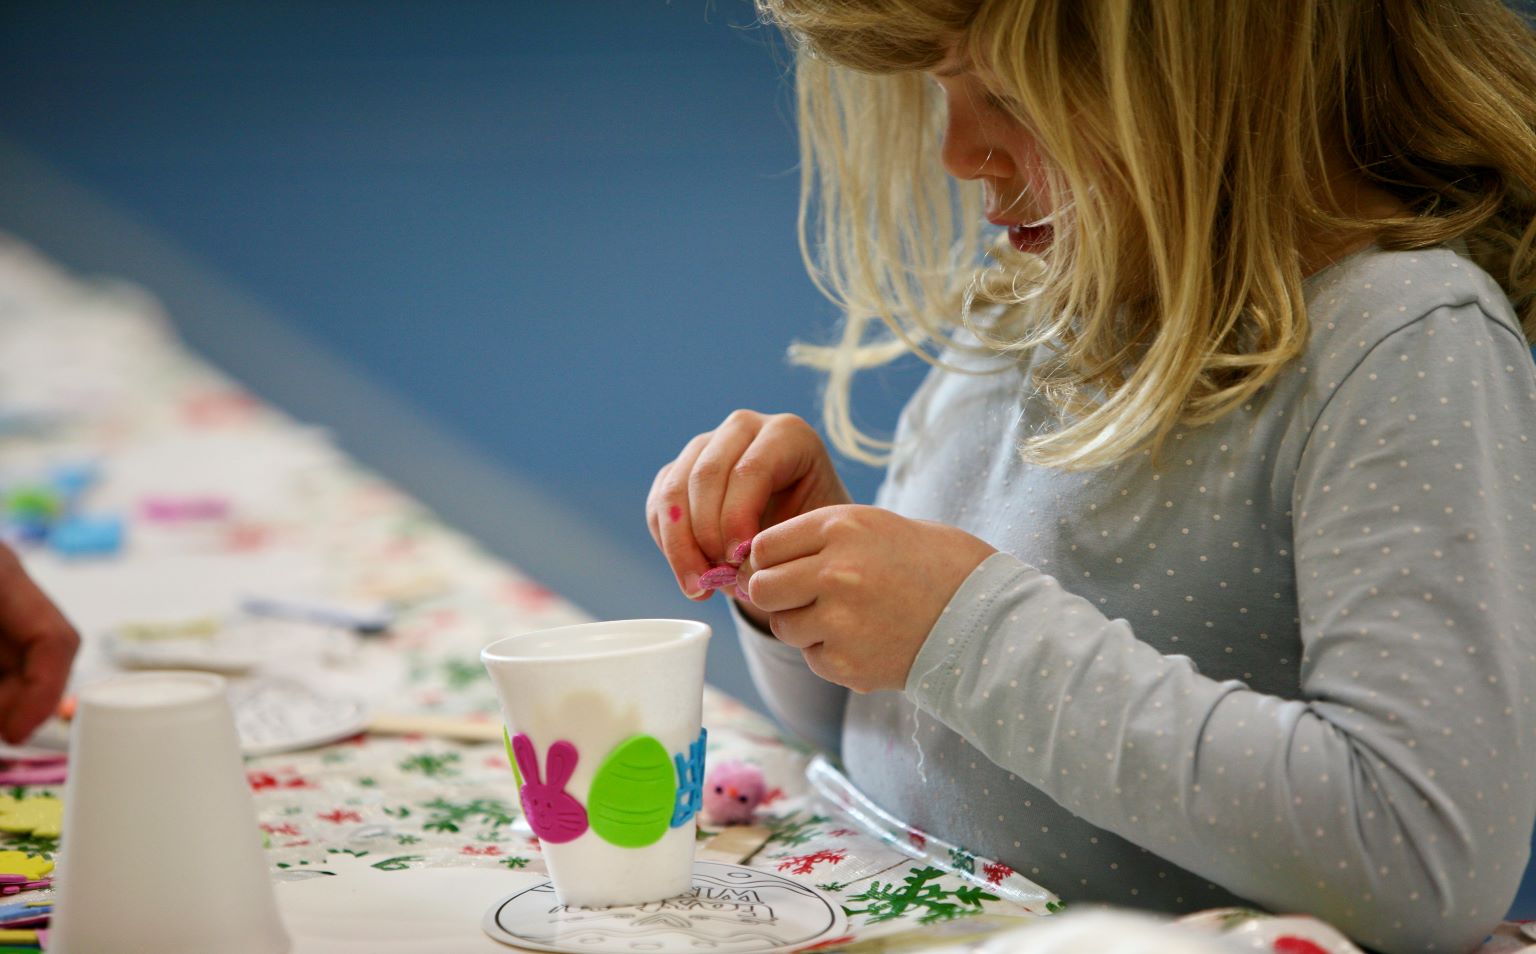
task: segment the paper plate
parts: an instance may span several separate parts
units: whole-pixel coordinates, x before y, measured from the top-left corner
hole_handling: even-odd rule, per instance
[[[229,682],[229,697],[243,753],[248,756],[266,755],[323,745],[356,735],[366,729],[368,722],[368,707],[359,700],[323,696],[299,682],[276,678],[247,679]]]
[[[634,954],[638,952],[754,952],[758,954],[790,950],[843,934],[847,919],[834,899],[811,887],[769,872],[723,862],[695,861],[693,886],[688,893],[658,902],[606,908],[572,908],[560,904],[549,881],[503,898],[486,913],[482,927],[491,937],[506,944],[549,951],[589,954]]]

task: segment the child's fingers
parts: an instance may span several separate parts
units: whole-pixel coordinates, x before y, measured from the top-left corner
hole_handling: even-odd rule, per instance
[[[765,612],[774,613],[787,611],[809,606],[815,603],[822,588],[819,573],[821,562],[813,557],[806,557],[750,573],[746,587],[752,604]]]
[[[696,436],[688,443],[681,454],[658,475],[650,509],[654,515],[660,547],[675,575],[680,589],[692,600],[709,595],[698,583],[698,578],[711,564],[700,550],[694,537],[689,506],[689,476],[699,455],[707,444],[711,435],[707,433]]]
[[[770,630],[779,641],[803,651],[822,642],[814,622],[814,605],[770,613],[768,617]]]
[[[737,553],[758,531],[774,494],[791,487],[807,474],[816,461],[820,446],[814,431],[799,418],[785,414],[767,418],[752,444],[741,454],[732,471],[721,508],[722,535],[725,541],[724,558],[727,562],[739,562],[742,556]]]
[[[647,523],[654,542],[659,550],[664,550],[661,532],[661,519],[662,505],[660,504],[662,487],[671,467],[670,463],[659,469],[648,492],[645,507]]]
[[[789,519],[757,533],[752,539],[750,551],[740,568],[749,576],[760,570],[819,553],[825,546],[827,525],[841,520],[841,512],[847,508],[839,506],[821,508]]]
[[[688,494],[693,534],[699,549],[711,560],[724,563],[729,557],[722,532],[720,514],[728,483],[742,455],[752,444],[762,427],[762,416],[754,412],[739,410],[729,415],[713,433],[693,464],[688,482]]]

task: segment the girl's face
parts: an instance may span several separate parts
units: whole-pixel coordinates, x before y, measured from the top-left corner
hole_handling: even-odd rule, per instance
[[[930,73],[946,96],[948,117],[941,157],[948,174],[963,180],[980,180],[983,186],[988,221],[1007,229],[1011,243],[1022,252],[1041,254],[1049,248],[1055,235],[1049,220],[1055,211],[1050,198],[1042,152],[1034,135],[1014,117],[1017,112],[990,90],[972,65],[955,62],[953,56]]]

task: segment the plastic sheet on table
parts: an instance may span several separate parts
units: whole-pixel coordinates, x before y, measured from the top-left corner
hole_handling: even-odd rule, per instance
[[[960,846],[954,845],[909,825],[877,806],[825,757],[817,754],[811,761],[806,772],[808,782],[816,793],[865,832],[900,853],[962,879],[984,887],[1001,898],[1038,913],[1054,912],[1061,904],[1057,896],[1004,864],[977,856]]]

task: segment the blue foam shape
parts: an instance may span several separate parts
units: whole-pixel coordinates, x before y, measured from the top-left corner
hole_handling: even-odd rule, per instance
[[[117,516],[100,517],[78,517],[67,519],[55,525],[49,537],[49,543],[55,551],[68,556],[103,556],[114,555],[120,551],[123,543],[123,521]]]

